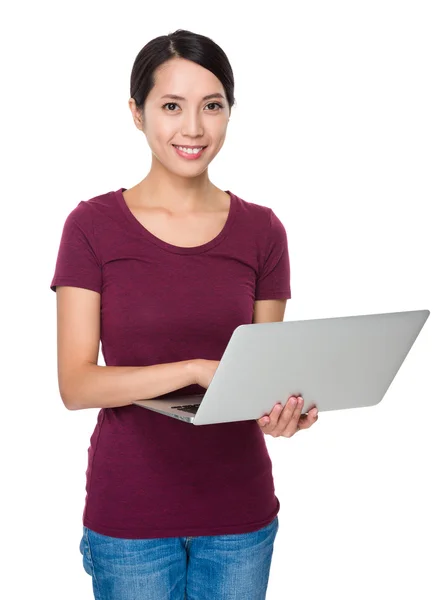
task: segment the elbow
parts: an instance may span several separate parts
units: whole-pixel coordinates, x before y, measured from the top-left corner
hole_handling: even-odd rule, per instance
[[[71,411],[73,410],[77,410],[81,407],[73,401],[73,394],[68,391],[65,387],[59,386],[59,390],[60,396],[65,407],[66,408]]]
[[[70,410],[75,410],[74,406],[69,398],[66,394],[61,392],[60,395],[63,403],[66,409]]]
[[[73,405],[69,403],[65,400],[62,398],[64,405],[69,411],[77,410],[78,408]]]
[[[65,407],[70,411],[74,411],[79,410],[84,407],[77,404],[75,404],[69,401],[68,402],[66,398],[64,399],[62,396],[62,400],[63,402]]]

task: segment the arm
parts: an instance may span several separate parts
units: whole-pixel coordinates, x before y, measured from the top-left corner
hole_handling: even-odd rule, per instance
[[[259,300],[255,301],[253,314],[252,323],[281,322],[283,321],[287,303],[287,299],[274,299],[272,300]]]
[[[156,397],[192,384],[196,382],[195,361],[189,360],[141,367],[97,366],[100,337],[100,294],[88,289],[66,286],[57,286],[57,350],[59,391],[65,406],[70,410],[89,408],[119,407],[132,404],[136,400]]]

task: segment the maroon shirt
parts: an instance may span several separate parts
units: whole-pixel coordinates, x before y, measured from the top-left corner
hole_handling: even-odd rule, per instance
[[[285,228],[272,209],[242,199],[227,190],[231,198],[230,211],[224,228],[214,239],[200,246],[188,248],[172,245],[154,236],[133,215],[125,201],[122,188],[80,202],[69,214],[64,225],[51,288],[55,292],[57,286],[72,286],[90,289],[101,294],[101,344],[105,364],[109,366],[145,366],[197,358],[220,360],[234,330],[238,325],[252,323],[254,300],[291,298],[289,253]],[[279,512],[280,504],[275,494],[271,462],[263,433],[255,420],[197,426],[132,404],[127,406],[100,409],[89,447],[83,525],[101,534],[121,538],[155,538],[235,534],[252,532],[269,524]],[[203,393],[206,388],[193,384],[162,396]]]

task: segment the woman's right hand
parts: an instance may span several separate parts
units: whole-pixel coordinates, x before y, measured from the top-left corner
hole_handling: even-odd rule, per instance
[[[208,388],[218,366],[220,361],[211,360],[203,359],[193,359],[193,366],[195,383],[199,385],[204,388]]]

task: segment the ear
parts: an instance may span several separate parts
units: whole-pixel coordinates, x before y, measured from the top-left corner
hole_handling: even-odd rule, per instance
[[[144,124],[143,113],[136,106],[135,100],[131,97],[128,102],[130,110],[132,114],[133,120],[137,128],[142,131],[143,129]]]

